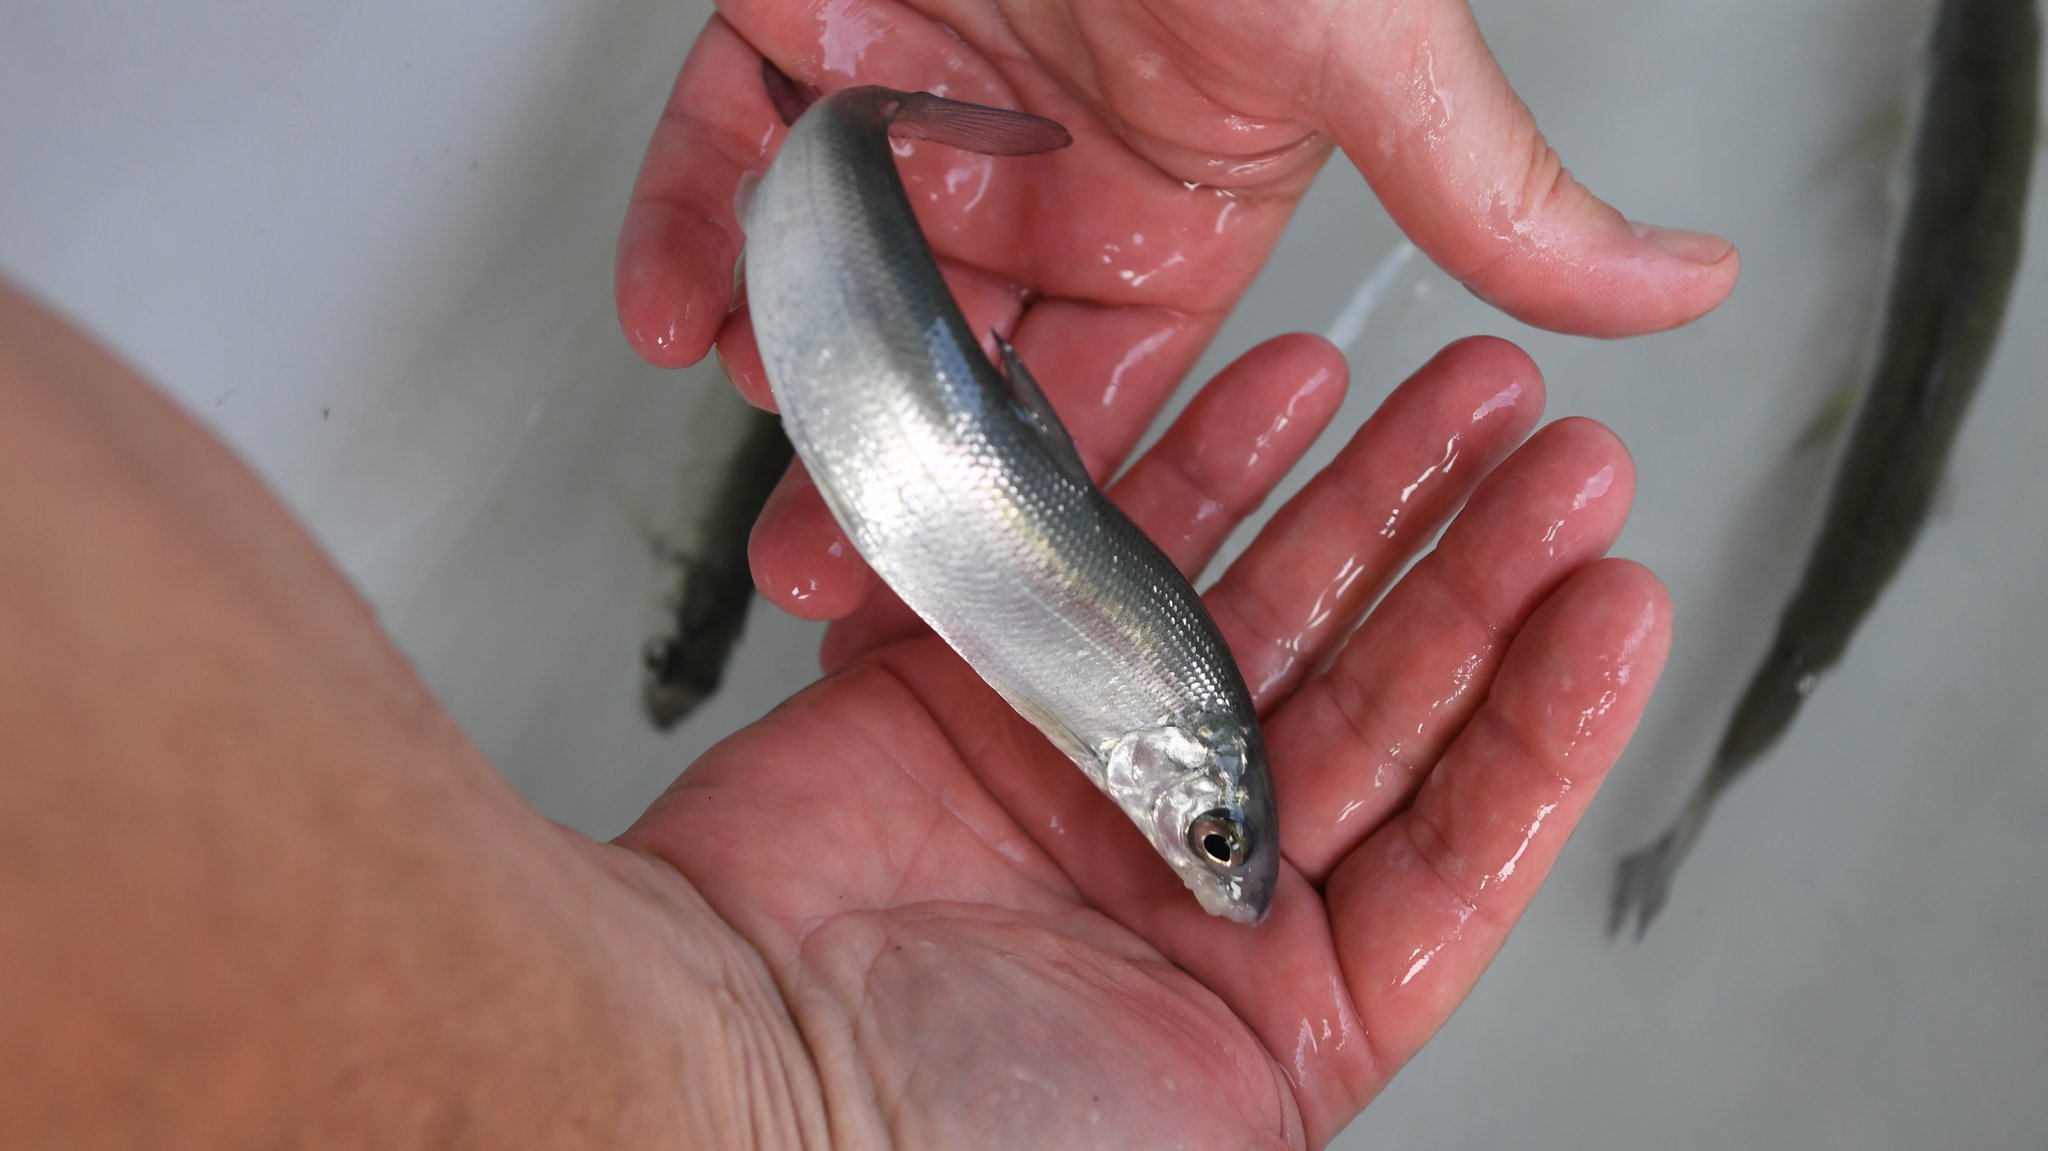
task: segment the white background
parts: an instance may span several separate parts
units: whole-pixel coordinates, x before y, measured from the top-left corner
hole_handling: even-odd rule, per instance
[[[1620,550],[1655,567],[1676,594],[1678,649],[1648,721],[1525,923],[1468,1005],[1342,1141],[1340,1147],[2043,1147],[2048,1136],[2048,722],[2044,720],[2044,463],[2048,213],[2038,168],[2028,251],[2008,333],[1961,440],[1951,494],[1913,561],[1782,746],[1724,802],[1645,944],[1610,944],[1601,931],[1613,859],[1658,831],[1690,787],[1796,573],[1827,482],[1827,458],[1787,450],[1822,398],[1852,372],[1882,260],[1900,107],[1929,0],[1484,1],[1481,24],[1575,173],[1637,218],[1721,230],[1743,246],[1745,277],[1732,303],[1696,326],[1661,337],[1607,344],[1530,332],[1479,305],[1418,259],[1386,266],[1399,238],[1350,169],[1333,164],[1204,370],[1281,329],[1326,330],[1376,267],[1387,285],[1351,341],[1355,392],[1318,459],[1406,372],[1451,338],[1481,330],[1521,340],[1545,367],[1557,412],[1595,415],[1621,432],[1641,466],[1639,508]],[[76,0],[0,11],[0,270],[56,302],[123,351],[228,439],[312,525],[476,741],[546,813],[599,835],[614,833],[704,747],[802,684],[814,669],[815,628],[760,610],[726,693],[673,736],[650,732],[637,713],[637,645],[658,617],[662,580],[648,540],[684,524],[726,401],[714,368],[667,374],[638,364],[616,331],[608,284],[615,227],[648,130],[707,7],[701,0],[398,0],[142,3]]]

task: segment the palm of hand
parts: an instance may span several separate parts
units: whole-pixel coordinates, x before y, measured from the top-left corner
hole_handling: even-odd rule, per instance
[[[762,954],[787,998],[829,1100],[835,1131],[886,1134],[876,1145],[947,1147],[1064,1146],[1259,1146],[1300,1128],[1285,1081],[1246,1026],[1142,937],[1097,909],[997,798],[1021,787],[1051,800],[1033,822],[1080,845],[1094,867],[1135,869],[1099,876],[1112,882],[1154,878],[1134,829],[1066,785],[1081,778],[934,638],[904,643],[876,664],[820,684],[703,759],[631,836],[670,859]],[[1172,891],[1128,895],[1163,902]]]
[[[1662,660],[1667,628],[1661,589],[1640,567],[1600,559],[1628,510],[1629,462],[1609,433],[1585,421],[1558,422],[1514,449],[1537,417],[1542,385],[1519,352],[1492,340],[1452,347],[1398,390],[1329,468],[1286,505],[1207,597],[1259,700],[1272,758],[1285,861],[1272,915],[1251,929],[1207,917],[1114,806],[931,635],[841,650],[845,669],[706,754],[624,839],[670,862],[761,956],[820,1082],[835,1132],[884,1134],[902,1146],[1319,1146],[1341,1128],[1462,999],[1529,898],[1632,729]],[[1322,342],[1295,336],[1265,344],[1225,371],[1110,492],[1186,569],[1195,571],[1320,430],[1341,397],[1341,360]],[[1350,622],[1462,502],[1467,506],[1433,549],[1351,634]]]

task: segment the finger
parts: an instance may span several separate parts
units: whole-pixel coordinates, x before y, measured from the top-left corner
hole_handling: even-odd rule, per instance
[[[1610,560],[1582,569],[1539,609],[1510,651],[1484,706],[1459,736],[1407,811],[1393,819],[1339,866],[1326,887],[1326,897],[1352,999],[1388,1074],[1408,1059],[1463,1001],[1527,906],[1633,731],[1669,651],[1668,595],[1652,574],[1635,564]]]
[[[719,330],[715,342],[715,349],[720,366],[733,386],[748,403],[764,411],[778,411],[753,331],[750,308],[742,301],[733,310]]]
[[[1450,345],[1395,391],[1332,463],[1282,508],[1205,597],[1262,709],[1287,695],[1328,646],[1348,634],[1361,614],[1405,562],[1463,502],[1474,486],[1532,428],[1545,400],[1541,375],[1521,350],[1497,339],[1473,339]]]
[[[1200,573],[1233,529],[1259,507],[1334,416],[1345,395],[1349,372],[1340,351],[1320,337],[1289,334],[1258,345],[1223,370],[1195,398],[1162,437],[1109,489],[1110,498],[1190,577]]]
[[[1731,244],[1718,237],[1633,224],[1570,177],[1502,73],[1467,5],[1459,0],[1388,6],[1385,20],[1338,24],[1331,43],[1328,79],[1318,93],[1322,125],[1354,161],[1400,226],[1430,258],[1480,296],[1526,322],[1562,331],[1612,337],[1669,329],[1719,305],[1733,287],[1740,262]]]
[[[660,367],[681,367],[701,360],[726,317],[742,235],[733,202],[742,175],[764,170],[783,130],[760,81],[761,57],[721,18],[713,17],[693,47],[651,139],[630,197],[616,253],[615,296],[622,329],[637,353]]]
[[[1110,497],[1187,573],[1199,572],[1243,518],[1253,512],[1314,441],[1341,404],[1348,375],[1340,352],[1319,337],[1291,334],[1258,345],[1223,370],[1202,390],[1164,435],[1109,491]],[[828,670],[837,669],[868,652],[923,632],[921,621],[892,596],[877,595],[828,631],[822,661]]]
[[[1406,805],[1437,757],[1479,709],[1501,660],[1532,611],[1571,573],[1607,552],[1625,522],[1633,494],[1634,470],[1625,449],[1610,431],[1586,419],[1567,419],[1545,427],[1487,479],[1441,540],[1380,603],[1325,674],[1308,681],[1265,727],[1276,772],[1276,800],[1291,862],[1318,879],[1385,820]]]
[[[855,610],[835,619],[826,632],[820,651],[821,670],[826,674],[835,674],[869,653],[921,635],[929,634],[929,627],[892,590],[878,581],[876,588]]]
[[[757,589],[768,601],[800,618],[815,620],[837,619],[853,612],[879,583],[832,516],[800,460],[795,460],[764,504],[749,540],[749,562]]]

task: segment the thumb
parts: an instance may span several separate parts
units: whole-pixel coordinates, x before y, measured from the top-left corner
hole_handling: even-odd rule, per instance
[[[1730,242],[1715,236],[1632,223],[1571,178],[1499,68],[1464,0],[1431,0],[1381,8],[1383,19],[1339,25],[1317,102],[1320,125],[1357,165],[1393,218],[1422,251],[1476,294],[1526,323],[1561,331],[1609,338],[1658,331],[1686,323],[1718,305],[1734,286],[1740,261]]]

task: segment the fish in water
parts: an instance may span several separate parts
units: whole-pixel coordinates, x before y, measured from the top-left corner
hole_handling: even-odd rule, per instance
[[[642,654],[642,706],[648,718],[659,730],[671,729],[717,691],[742,631],[755,591],[748,560],[749,534],[769,495],[789,465],[793,453],[776,415],[734,403],[744,408],[738,446],[724,468],[720,482],[707,491],[693,547],[663,547],[662,554],[678,572],[665,628],[645,643]]]
[[[1621,860],[1611,907],[1610,934],[1633,918],[1638,939],[1663,906],[1674,874],[1722,793],[1785,733],[1822,673],[1841,659],[1859,625],[1910,552],[1934,502],[1952,444],[1997,340],[2019,258],[2036,128],[2040,30],[2034,0],[1943,0],[1933,21],[1927,84],[1910,158],[1910,192],[1894,258],[1873,374],[1831,489],[1822,529],[1768,651],[1729,721],[1708,769],[1673,825],[1655,843]]]
[[[889,145],[891,132],[993,155],[1021,155],[1063,148],[1071,139],[1057,123],[1028,114],[864,85],[810,99],[771,66],[763,72],[780,111],[795,123],[750,200],[745,269],[755,335],[786,432],[832,511],[866,561],[973,669],[1118,803],[1211,914],[1255,923],[1270,905],[1280,850],[1265,753],[1251,695],[1217,628],[1182,573],[1095,487],[1054,411],[1011,348],[998,339],[1003,368],[998,372],[952,299],[910,206]]]

